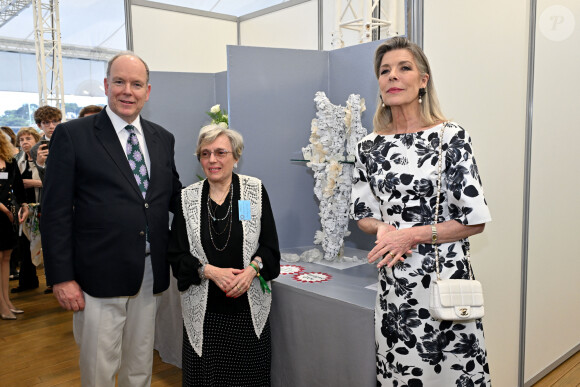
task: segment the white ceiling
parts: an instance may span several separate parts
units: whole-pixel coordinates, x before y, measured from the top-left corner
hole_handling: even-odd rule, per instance
[[[97,47],[123,50],[126,44],[125,27],[124,0],[59,0],[61,39],[62,45],[76,45],[86,47]],[[290,0],[158,0],[154,2],[230,15],[238,17],[289,1]],[[34,24],[32,6],[28,5],[16,16],[0,28],[0,38],[8,38],[34,41],[33,29]]]
[[[61,39],[62,44],[119,49],[125,49],[126,44],[125,29],[124,0],[59,0],[59,8]],[[20,13],[0,28],[0,37],[28,40],[34,41],[34,20],[32,6],[28,6]]]
[[[206,11],[230,15],[238,17],[289,1],[290,0],[154,0],[155,2],[184,7]]]

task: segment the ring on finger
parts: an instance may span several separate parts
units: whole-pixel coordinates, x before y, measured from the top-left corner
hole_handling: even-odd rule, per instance
[[[387,253],[394,259],[395,258],[395,254],[392,252]]]

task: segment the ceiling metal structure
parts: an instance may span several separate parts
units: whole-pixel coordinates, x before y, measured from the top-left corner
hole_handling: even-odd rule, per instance
[[[93,47],[61,43],[61,54],[63,58],[72,58],[107,61],[113,56],[117,54],[119,50],[100,47]],[[35,40],[25,40],[13,38],[0,37],[0,51],[16,52],[26,54],[36,54]]]
[[[72,58],[107,61],[112,57],[119,53],[119,50],[103,47],[97,47],[81,46],[73,44],[61,44],[61,54],[63,58]],[[6,38],[0,37],[0,51],[17,52],[23,54],[36,54],[36,43],[32,40],[26,40],[11,38]]]
[[[16,16],[24,9],[30,5],[32,1],[30,0],[0,0],[0,28],[9,21]]]

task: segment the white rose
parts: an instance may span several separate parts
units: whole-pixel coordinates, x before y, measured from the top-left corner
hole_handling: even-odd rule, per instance
[[[220,127],[226,129],[228,128],[228,124],[224,122],[219,122],[218,125]]]
[[[220,104],[215,104],[217,105],[212,106],[210,110],[211,113],[216,113],[220,112],[221,108],[220,110]]]

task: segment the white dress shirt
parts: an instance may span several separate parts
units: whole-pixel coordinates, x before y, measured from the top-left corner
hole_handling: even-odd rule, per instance
[[[127,158],[126,151],[126,146],[129,136],[129,132],[124,128],[129,124],[121,118],[119,116],[106,106],[105,109],[110,119],[117,134],[124,153]],[[150,160],[147,146],[140,123],[140,116],[139,116],[131,123],[135,128],[135,133],[138,139],[140,148],[148,171],[149,180],[151,180],[151,175]],[[146,240],[146,254],[149,254],[150,250],[150,242]]]
[[[129,135],[128,131],[124,129],[128,124],[107,106],[105,109],[111,121],[118,136],[120,143],[126,156],[126,146]],[[138,139],[140,148],[143,155],[146,166],[148,171],[149,179],[151,179],[151,174],[150,159],[147,146],[141,126],[140,121],[140,116],[136,116],[138,117],[129,125],[133,125],[135,128],[135,133]]]

